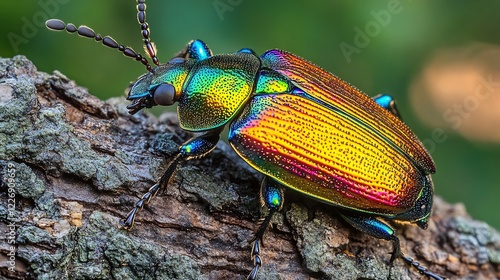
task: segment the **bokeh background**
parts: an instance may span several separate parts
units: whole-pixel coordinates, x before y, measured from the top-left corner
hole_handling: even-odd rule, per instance
[[[306,58],[356,86],[369,95],[388,93],[396,98],[404,120],[419,136],[432,155],[437,165],[437,172],[434,176],[436,193],[449,202],[462,202],[473,217],[484,220],[500,230],[500,220],[496,213],[500,198],[500,32],[500,1],[394,1],[338,1],[198,0],[176,1],[148,0],[147,20],[150,24],[153,41],[157,44],[160,61],[165,62],[193,38],[203,39],[215,53],[233,52],[243,47],[249,47],[260,53],[272,48],[285,49]],[[116,40],[137,50],[142,50],[140,31],[136,18],[135,1],[111,0],[107,1],[35,0],[29,1],[0,1],[0,57],[11,57],[20,53],[34,62],[40,71],[51,72],[57,69],[102,99],[122,95],[126,86],[145,71],[142,65],[124,57],[116,51],[77,36],[45,30],[43,24],[47,18],[59,18],[77,25],[86,24],[101,34],[113,36]]]

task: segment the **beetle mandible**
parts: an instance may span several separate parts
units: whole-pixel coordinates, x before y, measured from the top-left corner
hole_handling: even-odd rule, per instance
[[[379,95],[372,99],[351,85],[302,58],[283,50],[270,50],[259,56],[247,47],[235,53],[215,55],[202,40],[193,40],[165,65],[159,63],[146,19],[146,0],[137,0],[138,18],[146,52],[154,65],[131,48],[119,44],[109,36],[102,36],[86,26],[77,27],[57,19],[48,20],[45,25],[52,30],[63,30],[100,41],[107,47],[114,48],[143,64],[147,70],[132,86],[126,98],[133,102],[127,107],[132,115],[145,108],[178,104],[177,111],[181,129],[193,132],[204,132],[201,136],[194,137],[181,145],[162,176],[141,198],[121,223],[124,228],[131,229],[137,212],[166,185],[180,163],[206,155],[214,149],[224,126],[229,125],[229,142],[239,156],[255,169],[265,175],[261,185],[260,196],[262,204],[269,208],[269,212],[254,234],[251,255],[254,265],[247,279],[256,279],[261,264],[261,243],[272,216],[283,207],[284,189],[290,188],[322,202],[338,207],[339,215],[355,228],[374,237],[393,241],[392,261],[399,257],[422,274],[435,279],[443,279],[401,252],[399,241],[388,221],[393,220],[414,223],[424,230],[427,226],[433,202],[433,184],[430,174],[435,172],[434,162],[417,137],[402,121],[393,99],[387,95]]]

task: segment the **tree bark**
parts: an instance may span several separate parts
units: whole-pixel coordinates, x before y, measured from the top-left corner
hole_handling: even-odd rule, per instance
[[[0,170],[3,178],[0,199],[0,227],[5,234],[1,242],[0,273],[9,279],[244,279],[252,267],[250,239],[260,216],[260,205],[258,197],[260,175],[247,166],[225,143],[220,142],[215,151],[202,159],[189,161],[181,166],[170,182],[167,190],[161,192],[138,214],[135,227],[130,231],[123,230],[119,223],[138,199],[161,175],[179,145],[192,136],[177,126],[175,114],[167,113],[157,118],[145,112],[130,117],[126,109],[127,101],[121,97],[102,102],[58,72],[51,75],[38,72],[31,62],[20,55],[11,59],[0,59]],[[285,208],[273,220],[274,227],[266,234],[262,251],[264,263],[259,275],[263,279],[426,279],[399,259],[390,265],[391,242],[370,237],[351,228],[338,217],[334,208],[320,204],[288,191]],[[451,205],[436,197],[429,229],[424,231],[415,226],[395,225],[404,253],[415,258],[432,271],[452,279],[500,279],[500,234],[485,223],[471,219],[461,204]]]

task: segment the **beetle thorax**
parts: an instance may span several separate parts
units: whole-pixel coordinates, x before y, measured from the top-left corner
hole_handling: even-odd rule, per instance
[[[179,100],[178,114],[181,127],[186,130],[193,131],[201,131],[213,129],[224,125],[234,117],[248,100],[253,92],[255,78],[260,67],[260,61],[255,55],[244,53],[234,53],[236,54],[217,55],[197,62],[193,67],[189,73],[184,84]]]

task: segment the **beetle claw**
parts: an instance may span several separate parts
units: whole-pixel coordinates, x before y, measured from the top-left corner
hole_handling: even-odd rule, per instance
[[[258,271],[262,265],[262,260],[260,256],[260,244],[262,240],[260,238],[256,237],[255,236],[254,241],[252,248],[251,257],[253,259],[254,267],[246,279],[252,279],[252,280],[256,279],[256,278]]]

